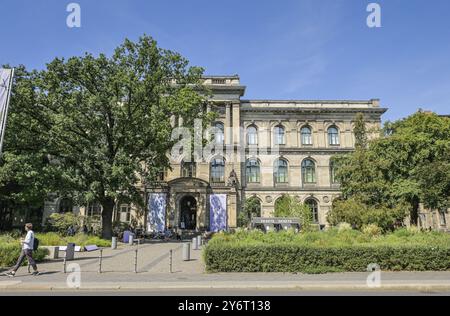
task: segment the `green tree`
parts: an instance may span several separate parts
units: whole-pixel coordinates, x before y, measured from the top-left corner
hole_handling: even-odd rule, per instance
[[[370,142],[367,149],[357,149],[353,154],[337,158],[339,167],[337,171],[337,176],[341,184],[344,199],[355,198],[370,206],[378,206],[387,210],[396,208],[406,202],[409,206],[411,222],[417,224],[419,206],[421,202],[429,206],[445,205],[449,195],[448,186],[441,182],[448,178],[445,174],[440,172],[431,177],[433,167],[446,168],[448,160],[448,151],[450,140],[450,119],[421,111],[409,117],[393,123],[386,123],[384,130],[384,135],[380,138]],[[440,197],[438,200],[432,190],[437,190]]]
[[[109,57],[102,54],[96,57],[90,54],[65,60],[57,58],[47,65],[47,69],[38,73],[33,101],[28,113],[39,125],[48,141],[47,148],[54,165],[60,167],[69,180],[78,203],[99,202],[102,206],[102,238],[112,237],[112,219],[113,209],[117,201],[127,201],[142,205],[143,199],[139,187],[152,184],[161,170],[169,165],[168,153],[172,146],[170,116],[182,116],[186,125],[192,126],[195,118],[207,119],[202,108],[206,105],[201,78],[203,70],[197,67],[189,67],[187,60],[177,53],[159,48],[151,37],[142,36],[137,43],[127,40]]]
[[[313,217],[312,210],[306,205],[298,201],[293,197],[288,195],[284,195],[276,201],[275,206],[274,217],[285,218],[298,218],[302,224],[303,230],[310,230],[313,221]]]
[[[256,197],[252,197],[245,200],[244,206],[238,217],[238,226],[241,227],[246,227],[250,224],[252,217],[261,217],[261,204],[260,200]]]
[[[11,223],[12,217],[9,213],[14,211],[24,210],[26,220],[38,220],[38,218],[31,218],[30,210],[41,209],[44,201],[50,192],[63,191],[67,188],[67,182],[60,167],[51,163],[47,148],[48,140],[46,130],[35,118],[41,114],[40,108],[36,107],[35,97],[36,77],[36,72],[28,72],[24,66],[18,66],[15,70],[15,75],[12,88],[12,92],[5,134],[3,150],[0,159],[0,199],[3,210],[9,210],[0,214],[0,229],[8,229]]]
[[[365,119],[363,114],[362,113],[358,113],[355,118],[354,129],[355,140],[355,144],[356,150],[365,149],[366,149],[368,141],[366,125]]]

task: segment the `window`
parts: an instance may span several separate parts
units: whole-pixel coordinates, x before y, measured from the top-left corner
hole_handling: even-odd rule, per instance
[[[301,141],[302,145],[312,145],[312,132],[310,127],[303,127],[301,130]]]
[[[251,126],[247,128],[247,144],[250,145],[257,145],[258,143],[258,132],[256,127],[255,126]]]
[[[442,226],[447,226],[446,215],[447,211],[445,209],[441,209],[439,212],[440,224]]]
[[[87,212],[87,216],[91,217],[96,216],[101,216],[102,212],[102,206],[98,203],[91,203],[88,205]]]
[[[274,141],[275,145],[285,145],[285,130],[283,126],[279,125],[274,128]]]
[[[183,160],[181,167],[181,176],[185,178],[191,178],[196,177],[196,163],[194,162],[184,162]]]
[[[214,124],[215,132],[214,130],[215,136],[215,140],[216,144],[224,144],[224,124],[220,122],[218,122]]]
[[[131,209],[129,205],[121,205],[120,208],[120,222],[126,223],[130,223],[131,221]]]
[[[211,162],[210,168],[211,182],[214,183],[224,183],[225,181],[225,162],[223,158],[214,158]]]
[[[328,135],[329,145],[338,145],[340,144],[339,137],[339,132],[337,128],[335,127],[330,127],[328,130]]]
[[[68,213],[73,211],[73,203],[71,199],[69,198],[64,198],[60,200],[58,212],[61,213]]]
[[[336,177],[336,165],[334,161],[330,161],[330,180],[331,184],[337,184],[339,183]]]
[[[226,80],[224,79],[218,79],[214,78],[213,80],[212,78],[212,84],[217,84],[222,85],[226,84]]]
[[[302,172],[303,182],[304,184],[315,183],[315,162],[310,159],[305,159],[302,163]]]
[[[165,180],[167,177],[167,169],[165,168],[162,169],[164,170],[159,171],[156,176],[156,180],[160,182],[165,181]]]
[[[318,209],[318,205],[316,200],[312,199],[308,199],[305,203],[311,210],[312,214],[312,219],[314,223],[319,223]]]
[[[274,178],[275,184],[280,183],[288,183],[288,162],[282,159],[278,159],[275,163],[274,170]]]
[[[258,160],[254,159],[250,159],[247,161],[246,168],[246,175],[247,183],[259,183],[260,181],[260,164]]]

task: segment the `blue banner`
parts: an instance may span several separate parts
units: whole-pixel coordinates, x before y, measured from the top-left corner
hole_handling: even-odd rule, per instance
[[[210,231],[217,232],[227,230],[227,194],[216,194],[214,195],[210,195]]]
[[[165,232],[166,228],[165,218],[166,218],[166,193],[154,193],[150,194],[148,204],[148,212],[147,231],[152,232]]]

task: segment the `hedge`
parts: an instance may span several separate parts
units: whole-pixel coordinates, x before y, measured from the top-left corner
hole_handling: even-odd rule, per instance
[[[320,247],[291,244],[240,244],[223,242],[210,244],[204,249],[203,258],[206,264],[206,272],[286,272],[317,273],[340,272],[365,272],[370,264],[374,263],[379,265],[382,270],[393,271],[445,271],[450,269],[450,248],[440,246],[414,245],[397,245],[393,246],[387,245],[360,245],[333,247]]]
[[[0,244],[0,268],[6,268],[11,267],[16,264],[16,262],[20,255],[21,251],[21,246],[14,244]],[[39,248],[38,250],[33,252],[33,258],[38,262],[43,261],[46,255],[48,255],[48,250],[43,248]]]

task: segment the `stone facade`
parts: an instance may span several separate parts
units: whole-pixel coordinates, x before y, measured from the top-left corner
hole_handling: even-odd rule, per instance
[[[381,116],[386,112],[377,99],[362,101],[323,101],[289,100],[285,101],[265,100],[243,100],[246,87],[241,85],[238,76],[205,77],[205,84],[212,90],[212,98],[206,110],[218,112],[216,123],[221,123],[224,129],[223,141],[227,148],[232,148],[231,155],[226,156],[221,179],[213,181],[211,171],[211,156],[195,163],[195,167],[183,169],[183,160],[173,161],[171,170],[167,170],[163,180],[157,187],[142,188],[144,196],[148,199],[148,193],[157,192],[167,193],[167,206],[166,225],[171,228],[180,227],[185,210],[181,209],[187,205],[191,208],[195,229],[209,229],[209,195],[214,194],[227,194],[227,219],[229,228],[236,227],[238,212],[247,198],[256,196],[261,202],[262,216],[272,217],[277,199],[287,193],[300,201],[312,203],[316,208],[318,225],[327,226],[326,216],[330,209],[333,199],[339,195],[339,184],[333,182],[330,158],[335,155],[354,151],[355,142],[353,131],[354,120],[357,113],[363,113],[372,137],[376,137],[381,124]],[[116,219],[129,220],[136,217],[139,223],[145,226],[147,218],[132,207],[118,206],[114,215]],[[58,210],[58,200],[47,203],[47,213]],[[256,164],[253,174],[247,176],[247,164],[251,161]],[[183,125],[182,118],[172,117],[174,127]],[[73,207],[74,211],[86,214],[87,208]],[[237,181],[235,185],[230,185],[229,178],[234,173]]]

